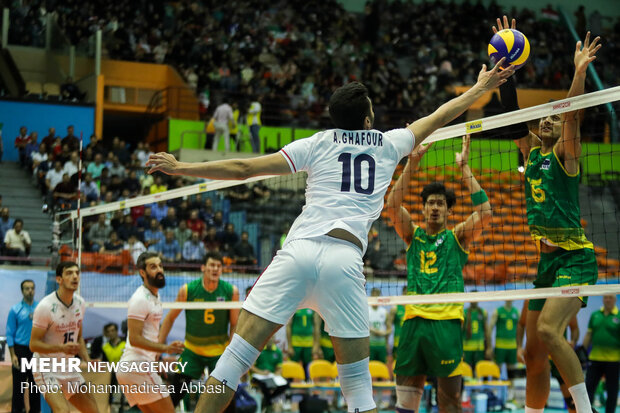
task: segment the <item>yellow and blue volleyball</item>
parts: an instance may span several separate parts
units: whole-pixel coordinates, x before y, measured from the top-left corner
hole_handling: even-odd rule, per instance
[[[526,63],[530,53],[530,45],[528,40],[524,34],[517,30],[513,29],[505,29],[498,32],[492,37],[488,46],[488,54],[494,65],[502,58],[506,56],[506,60],[502,66],[503,68],[514,67],[516,70]]]

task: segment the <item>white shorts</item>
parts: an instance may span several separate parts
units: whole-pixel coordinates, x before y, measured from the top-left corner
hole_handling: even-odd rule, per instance
[[[60,390],[67,401],[74,395],[80,392],[79,386],[85,383],[85,380],[81,374],[73,372],[68,373],[56,372],[52,373],[48,372],[33,372],[33,378],[41,394],[50,393],[58,393]]]
[[[126,372],[117,372],[116,377],[119,384],[129,386],[128,389],[123,387],[123,392],[130,406],[139,405],[146,405],[152,403],[169,396],[167,389],[159,375],[153,372],[148,373]]]
[[[287,243],[277,254],[271,263],[260,276],[243,305],[245,310],[274,323],[284,325],[298,309],[309,308],[318,312],[325,322],[327,332],[332,336],[342,338],[361,338],[369,336],[369,310],[365,288],[365,279],[362,272],[363,266],[361,250],[349,242],[324,235],[316,238],[294,240]]]

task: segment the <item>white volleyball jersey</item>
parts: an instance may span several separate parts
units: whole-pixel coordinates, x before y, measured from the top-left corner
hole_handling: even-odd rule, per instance
[[[85,300],[77,294],[73,295],[72,303],[69,307],[59,299],[57,292],[53,292],[42,299],[35,309],[33,317],[33,326],[39,328],[46,330],[43,340],[46,344],[60,345],[71,342],[77,343],[85,311]],[[65,358],[71,358],[75,356],[63,352],[39,354],[35,352],[34,357]]]
[[[388,313],[387,308],[379,306],[376,309],[371,306],[369,308],[369,322],[370,328],[378,330],[386,330]],[[370,343],[374,345],[381,345],[386,343],[387,338],[384,336],[376,336],[371,333],[370,338]]]
[[[310,137],[293,142],[285,146],[280,152],[288,162],[292,172],[304,171],[308,173],[306,192],[306,203],[300,215],[293,224],[284,243],[297,239],[314,237],[325,234],[335,228],[347,230],[356,236],[362,244],[364,253],[367,246],[367,234],[373,222],[380,216],[385,195],[398,162],[413,150],[415,138],[409,129],[396,129],[384,133],[376,130],[366,130],[350,131],[338,129],[333,129],[316,133]]]
[[[142,336],[151,341],[158,342],[158,336],[160,323],[163,315],[163,310],[159,295],[155,296],[142,284],[134,293],[129,301],[128,314],[128,319],[136,319],[144,322]],[[154,361],[158,353],[135,347],[131,345],[129,337],[127,337],[125,350],[121,358],[122,361]]]

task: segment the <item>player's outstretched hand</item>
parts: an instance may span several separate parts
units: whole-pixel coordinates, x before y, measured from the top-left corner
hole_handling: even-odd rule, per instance
[[[418,160],[422,158],[425,153],[429,150],[432,145],[432,143],[427,143],[429,144],[421,144],[419,145],[411,152],[410,157]]]
[[[166,350],[165,352],[169,354],[178,354],[182,353],[184,349],[184,345],[182,341],[174,341],[168,345]]]
[[[459,153],[455,153],[455,160],[458,166],[461,167],[466,166],[468,163],[470,147],[470,135],[468,134],[462,137],[462,151]]]
[[[179,162],[176,159],[172,154],[161,152],[154,154],[150,155],[147,161],[146,166],[151,168],[148,171],[149,174],[159,171],[165,173],[169,175],[174,175],[176,171]]]
[[[506,58],[504,57],[497,62],[497,63],[492,69],[488,70],[486,64],[483,64],[482,68],[478,76],[477,85],[481,87],[486,91],[491,90],[506,82],[507,78],[514,74],[515,70],[512,66],[504,70],[500,70],[500,66],[505,62]]]
[[[504,15],[503,18],[503,24],[499,17],[496,19],[496,23],[497,27],[496,26],[492,26],[493,33],[495,34],[499,31],[510,28],[511,29],[516,29],[516,21],[514,18],[511,20],[511,24],[509,28],[508,19],[506,15]]]
[[[601,38],[598,35],[590,44],[590,37],[591,33],[588,31],[582,47],[582,42],[580,41],[576,42],[576,47],[574,55],[575,73],[585,73],[589,64],[596,59],[596,52],[601,48],[601,44],[597,44]]]
[[[74,355],[78,354],[80,349],[80,345],[78,343],[70,342],[69,342],[62,345],[62,352],[67,354]]]

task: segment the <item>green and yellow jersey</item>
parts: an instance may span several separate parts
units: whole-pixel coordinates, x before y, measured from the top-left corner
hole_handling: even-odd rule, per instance
[[[302,309],[297,311],[296,311],[292,318],[291,331],[291,338],[292,342],[290,343],[292,347],[301,347],[312,348],[313,342],[314,312],[309,309]]]
[[[498,349],[512,350],[517,348],[516,337],[516,328],[519,318],[519,313],[517,309],[513,307],[509,310],[502,306],[496,310],[497,312],[497,316],[495,340],[495,347]]]
[[[576,250],[586,248],[593,249],[593,244],[587,240],[580,220],[579,187],[579,174],[569,174],[560,160],[555,148],[550,152],[545,154],[541,153],[541,147],[537,146],[531,149],[525,173],[525,192],[528,223],[531,235],[539,249],[541,241],[560,247],[565,250]]]
[[[469,339],[467,337],[467,331],[464,332],[463,341],[463,351],[483,351],[485,348],[485,326],[487,318],[487,314],[485,310],[481,308],[471,308],[471,307],[465,310],[465,319],[467,319],[469,311],[471,314],[471,335]],[[463,327],[466,327],[465,323]]]
[[[208,309],[204,310],[185,310],[186,318],[185,347],[195,353],[202,356],[209,357],[220,356],[224,351],[229,339],[229,310],[221,310]],[[187,302],[206,302],[231,301],[233,294],[233,286],[225,281],[220,280],[217,287],[212,293],[205,290],[202,281],[202,277],[187,284]]]
[[[604,315],[604,308],[602,308],[591,315],[588,326],[588,331],[591,332],[592,342],[592,349],[590,353],[589,359],[594,361],[611,362],[616,362],[620,361],[620,315],[617,307],[614,307],[610,314]]]
[[[430,235],[417,225],[414,230],[412,241],[407,251],[407,287],[409,295],[460,292],[464,292],[464,285],[462,271],[468,259],[468,252],[463,249],[453,231],[446,229],[435,235]],[[426,304],[406,305],[404,320],[419,317],[434,320],[463,319],[463,303],[448,303],[446,304]]]

